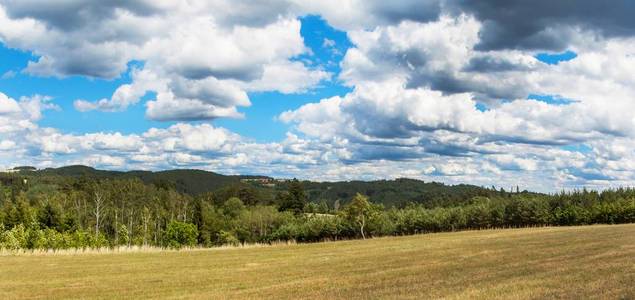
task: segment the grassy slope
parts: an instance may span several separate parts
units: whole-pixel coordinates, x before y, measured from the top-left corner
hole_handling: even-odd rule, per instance
[[[173,252],[81,255],[73,256],[0,256],[0,298],[70,298],[74,297],[107,298],[175,297],[198,298],[374,298],[444,298],[454,299],[477,298],[615,298],[633,299],[635,295],[635,225],[619,225],[461,232],[355,241],[256,248]]]

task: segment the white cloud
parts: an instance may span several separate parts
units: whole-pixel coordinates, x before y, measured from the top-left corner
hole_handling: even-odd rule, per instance
[[[0,151],[5,151],[14,149],[16,145],[16,143],[11,140],[0,140]]]
[[[156,100],[147,102],[146,117],[153,120],[166,121],[174,120],[189,121],[212,119],[220,117],[227,117],[238,118],[243,116],[237,111],[235,107],[219,107],[215,105],[205,103],[197,99],[183,99],[175,98],[172,93],[158,95]]]
[[[273,64],[265,66],[262,78],[244,85],[246,89],[252,91],[261,91],[276,90],[285,94],[301,93],[306,92],[311,88],[317,86],[320,82],[328,80],[332,76],[328,72],[321,70],[308,70],[304,64],[297,62],[283,62],[279,64]]]
[[[17,101],[0,92],[0,133],[9,134],[37,127],[36,122],[42,118],[42,110],[57,110],[61,109],[57,105],[50,103],[51,99],[50,97],[36,95],[32,97],[24,97]]]
[[[10,79],[15,77],[16,76],[16,72],[12,70],[8,70],[10,71],[7,71],[3,74],[0,77],[0,79]]]
[[[0,94],[0,115],[5,115],[14,114],[18,113],[22,111],[18,103],[14,100],[10,98],[3,94]]]
[[[396,24],[406,20],[420,22],[427,22],[437,19],[442,7],[441,1],[417,0],[388,1],[376,0],[335,0],[309,1],[293,0],[297,8],[301,13],[318,14],[327,20],[329,24],[337,28],[349,31],[349,30],[372,29],[378,26]]]
[[[629,112],[635,110],[635,80],[626,74],[635,70],[635,57],[632,53],[634,39],[628,38],[597,40],[590,47],[586,39],[576,39],[580,43],[570,46],[579,54],[576,59],[556,65],[546,65],[534,59],[534,52],[513,50],[481,51],[475,49],[482,27],[479,21],[469,16],[462,15],[455,18],[446,16],[429,23],[406,22],[348,33],[355,46],[346,53],[340,77],[355,89],[352,93],[305,105],[296,110],[283,113],[278,119],[293,125],[299,133],[324,141],[342,139],[351,153],[349,161],[405,160],[409,163],[430,159],[441,160],[445,157],[456,157],[451,161],[428,165],[421,173],[442,176],[464,176],[473,182],[477,173],[489,174],[518,173],[536,183],[539,176],[548,176],[556,182],[547,184],[558,186],[635,182],[632,172],[611,170],[617,165],[628,166],[627,160],[632,154],[628,147],[614,145],[611,150],[595,148],[620,140],[631,141],[635,136],[635,119]],[[571,104],[560,105],[525,99],[529,94],[555,95],[574,100]],[[593,151],[575,152],[560,150],[561,146],[579,144],[591,147]],[[479,102],[486,102],[490,108],[482,112],[475,106]]]
[[[331,48],[336,46],[336,42],[333,40],[326,38],[323,39],[322,47],[325,48]]]
[[[94,102],[83,100],[76,100],[74,103],[74,107],[78,110],[83,112],[92,110],[113,111],[124,110],[129,106],[138,103],[145,94],[149,91],[162,91],[166,84],[165,80],[149,70],[135,68],[131,71],[132,83],[119,86],[115,91],[110,99],[104,99]]]
[[[574,16],[555,22],[535,17],[549,24],[543,26],[529,18],[516,21],[520,25],[531,25],[532,35],[503,36],[517,28],[490,14],[487,3],[481,6],[439,1],[278,1],[256,2],[230,1],[107,1],[97,4],[87,1],[58,1],[37,5],[29,1],[0,0],[0,41],[9,47],[31,51],[37,58],[23,71],[33,75],[62,77],[76,74],[100,78],[116,78],[129,70],[133,82],[119,86],[109,98],[75,100],[76,110],[119,111],[140,103],[145,96],[153,96],[145,102],[147,119],[170,121],[208,120],[221,117],[244,118],[239,108],[251,105],[248,92],[275,91],[286,94],[305,93],[325,82],[344,82],[353,92],[324,99],[281,114],[278,118],[293,128],[280,142],[258,143],[214,125],[181,123],[136,134],[105,132],[74,134],[37,126],[44,109],[58,109],[49,98],[39,96],[14,100],[0,93],[0,165],[21,162],[43,166],[83,163],[111,168],[141,168],[154,169],[192,166],[228,173],[252,173],[326,180],[392,178],[404,176],[455,183],[495,184],[545,190],[584,185],[595,186],[635,183],[635,124],[635,38],[610,26],[614,22],[601,16],[584,16],[585,10],[573,10]],[[300,34],[298,15],[318,14],[338,29],[345,30],[354,46],[346,52],[337,75],[303,63],[297,57],[309,53]],[[534,59],[537,52],[564,48],[577,52],[577,58],[552,66]],[[564,105],[526,99],[530,94],[553,95],[573,101]],[[536,14],[530,9],[521,7],[510,12]],[[322,47],[335,47],[335,41],[324,38]]]
[[[195,1],[177,4],[168,2],[156,4],[136,1],[124,4],[113,3],[102,6],[80,1],[75,3],[41,4],[32,7],[13,1],[2,1],[0,5],[0,39],[5,45],[33,52],[39,58],[29,63],[25,71],[33,75],[62,77],[76,75],[110,79],[118,77],[128,69],[127,64],[134,60],[143,62],[143,66],[132,70],[132,83],[120,86],[110,98],[97,100],[79,99],[73,104],[78,111],[98,110],[107,111],[119,111],[137,103],[149,92],[157,93],[157,98],[149,102],[147,117],[158,120],[188,120],[238,116],[237,107],[250,105],[246,91],[279,91],[283,93],[297,93],[307,91],[331,76],[320,69],[312,69],[297,61],[290,61],[293,57],[307,52],[300,34],[300,21],[287,13],[292,4],[281,1],[277,4],[262,4],[262,10],[253,10],[253,6],[223,1]],[[79,10],[87,15],[62,17],[58,10],[65,8]]]

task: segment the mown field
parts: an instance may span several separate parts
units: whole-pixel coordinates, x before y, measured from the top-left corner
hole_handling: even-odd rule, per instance
[[[313,244],[283,245],[260,248],[222,249],[182,251],[64,255],[17,255],[0,256],[0,299],[99,298],[105,299],[122,298],[279,298],[370,298],[523,299],[562,298],[635,299],[635,225],[592,226],[472,231]]]

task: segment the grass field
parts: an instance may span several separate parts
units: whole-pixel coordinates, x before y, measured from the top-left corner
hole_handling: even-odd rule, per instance
[[[516,229],[477,231],[313,244],[284,245],[260,248],[196,250],[192,251],[41,256],[34,255],[0,256],[0,299],[27,298],[206,298],[390,298],[505,299],[568,298],[635,299],[635,225]]]

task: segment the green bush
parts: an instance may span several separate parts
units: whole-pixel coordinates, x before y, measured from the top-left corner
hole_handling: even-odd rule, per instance
[[[23,224],[19,224],[15,226],[10,230],[3,232],[0,238],[0,248],[12,250],[23,249],[28,249],[28,235],[24,225]]]
[[[108,240],[104,234],[102,233],[97,234],[93,233],[89,234],[88,233],[88,237],[87,246],[89,248],[100,248],[109,246]]]
[[[69,247],[71,248],[80,249],[84,249],[90,247],[90,233],[85,232],[85,231],[78,230],[70,234],[70,242]]]
[[[239,239],[233,234],[232,233],[227,231],[221,230],[217,235],[217,240],[220,245],[223,245],[238,246],[240,243]]]
[[[47,247],[47,239],[46,235],[44,231],[39,229],[37,230],[29,230],[28,232],[28,236],[27,247],[30,249],[46,249]]]
[[[283,224],[275,230],[274,231],[271,235],[270,241],[285,241],[296,240],[299,235],[300,230],[299,230],[298,226],[294,223],[286,223],[284,224]]]
[[[130,241],[127,227],[123,224],[119,224],[118,228],[117,229],[118,239],[117,244],[120,245],[128,245],[129,241]]]
[[[178,249],[185,246],[191,247],[196,245],[198,235],[198,231],[195,224],[173,221],[168,224],[165,234],[165,243],[169,248],[173,248]]]

